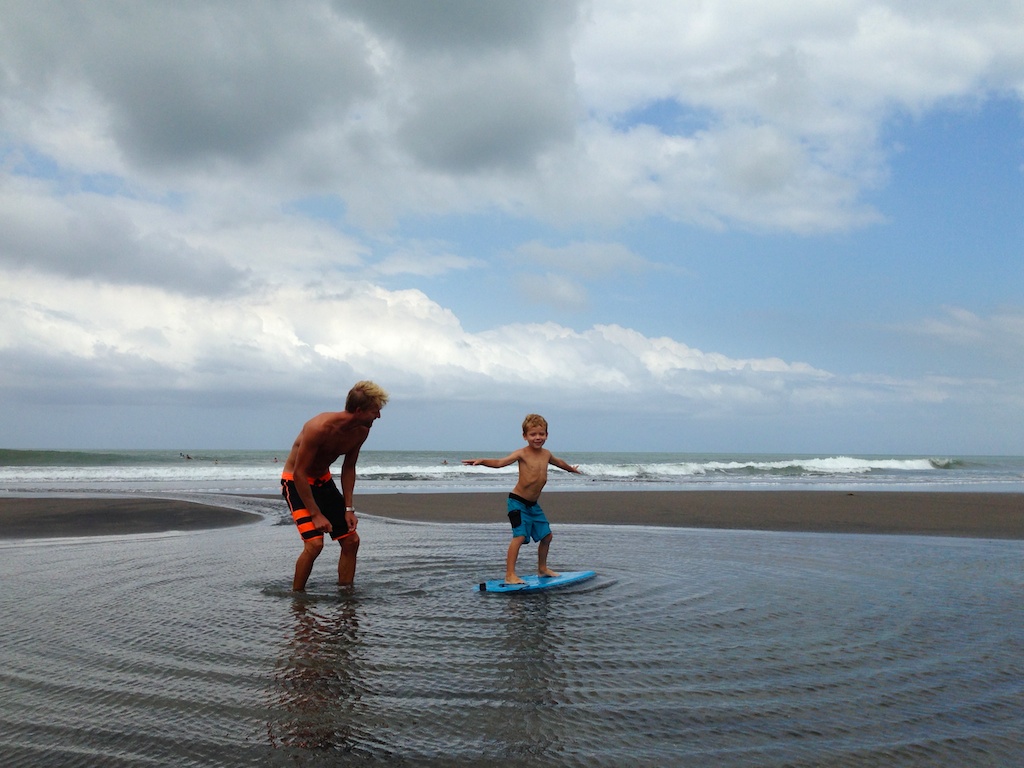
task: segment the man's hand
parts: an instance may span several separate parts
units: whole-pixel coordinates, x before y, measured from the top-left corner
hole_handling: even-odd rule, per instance
[[[345,515],[348,528],[349,532],[355,531],[358,523],[358,520],[354,511],[346,511]]]
[[[330,522],[319,510],[311,514],[311,519],[317,531],[324,533],[332,533],[332,526]]]

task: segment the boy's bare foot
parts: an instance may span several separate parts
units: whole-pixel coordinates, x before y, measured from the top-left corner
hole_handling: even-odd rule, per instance
[[[514,574],[507,574],[504,580],[504,584],[525,584],[526,582]]]
[[[560,575],[559,573],[545,567],[538,572],[541,577],[556,577]]]

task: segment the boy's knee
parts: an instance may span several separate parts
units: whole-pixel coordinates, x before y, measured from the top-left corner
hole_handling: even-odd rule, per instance
[[[339,539],[340,548],[345,552],[350,552],[354,553],[358,550],[360,543],[360,539],[358,533],[354,532],[351,534]]]

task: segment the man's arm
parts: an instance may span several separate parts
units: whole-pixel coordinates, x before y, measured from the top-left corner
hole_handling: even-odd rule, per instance
[[[353,449],[346,453],[341,472],[341,488],[345,503],[346,510],[345,515],[349,530],[354,531],[358,523],[354,510],[353,496],[357,473],[356,469],[359,453],[363,441]]]
[[[292,472],[295,479],[296,490],[305,507],[310,513],[312,522],[317,531],[328,533],[332,532],[332,527],[329,520],[323,515],[315,501],[309,482],[312,471],[311,466],[317,455],[317,449],[322,439],[322,435],[308,427],[304,427],[299,439]]]

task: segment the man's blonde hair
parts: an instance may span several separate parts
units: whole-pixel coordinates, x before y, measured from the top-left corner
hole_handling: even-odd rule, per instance
[[[548,429],[548,423],[544,417],[538,414],[528,414],[523,421],[523,434],[526,435],[527,431],[532,427],[542,427],[547,433]]]
[[[374,382],[366,380],[356,383],[349,392],[346,401],[345,410],[351,413],[381,408],[390,400],[387,392]]]

